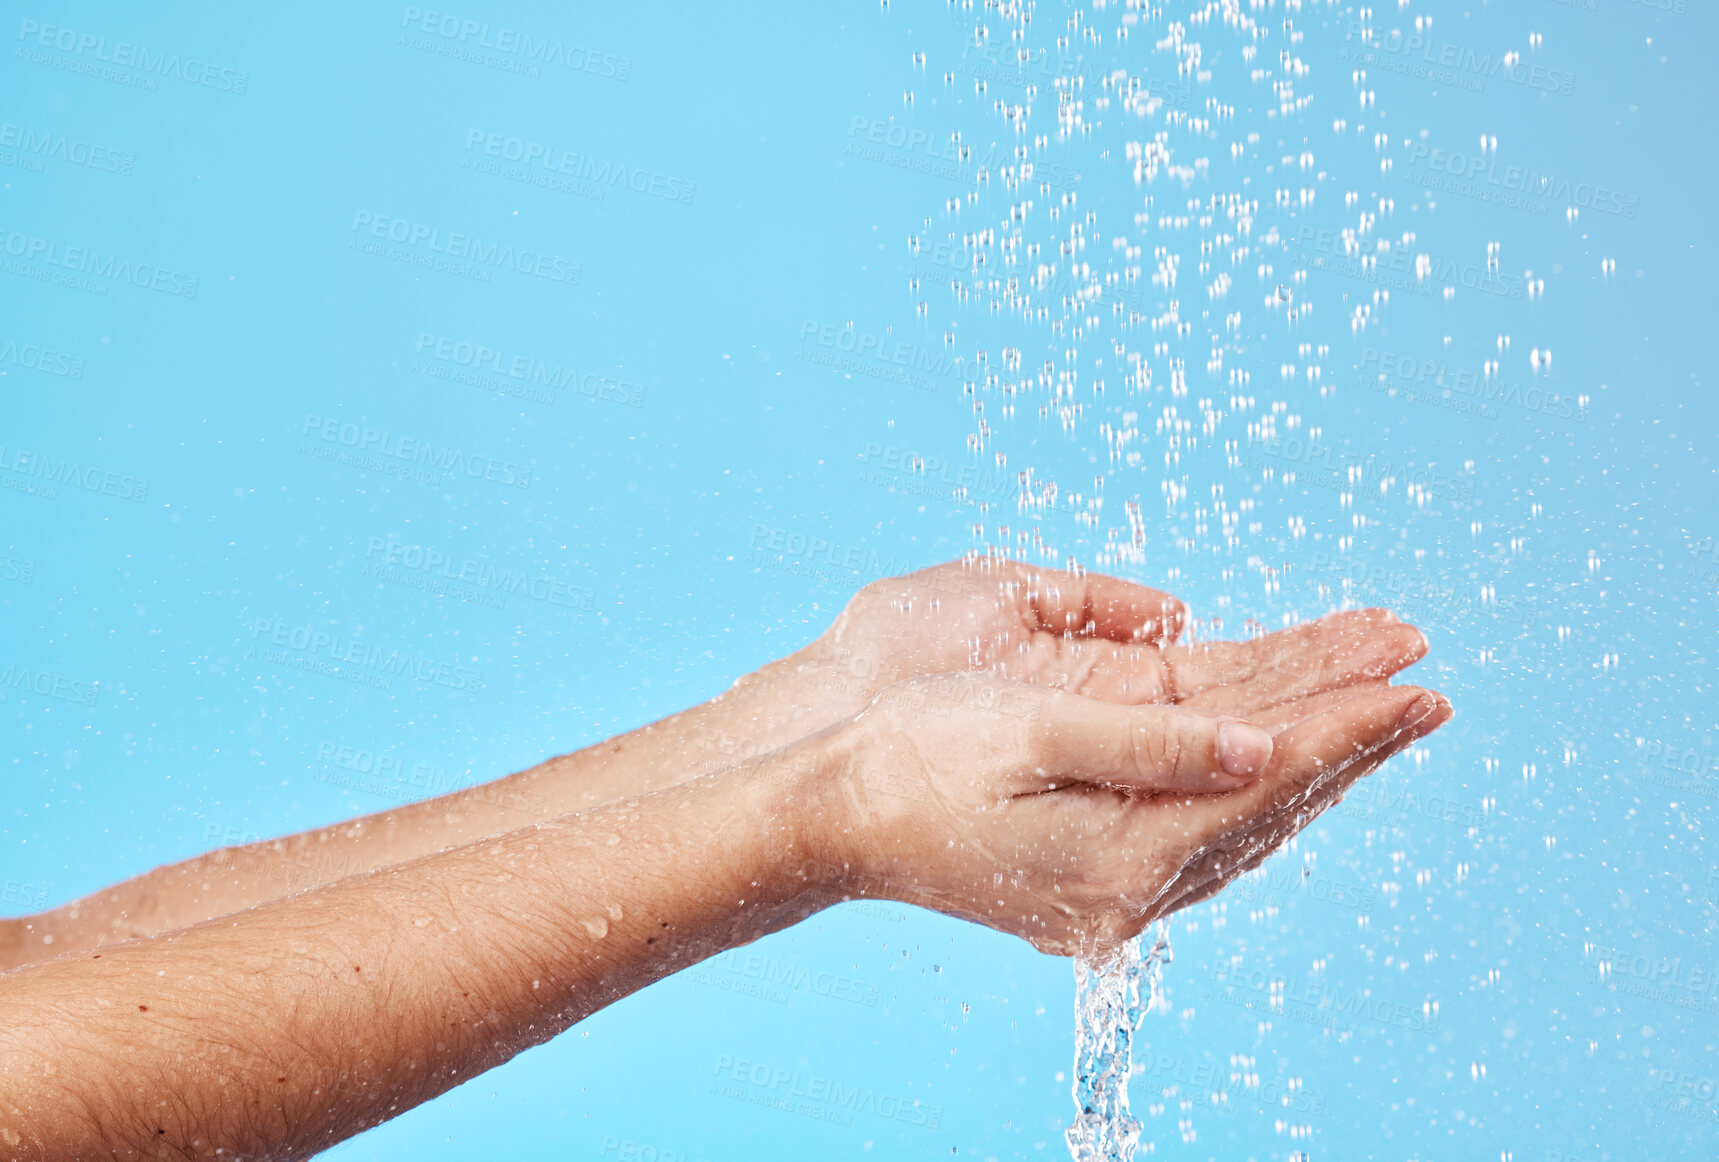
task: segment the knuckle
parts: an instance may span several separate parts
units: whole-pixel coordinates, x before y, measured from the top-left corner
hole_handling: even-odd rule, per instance
[[[1157,776],[1166,772],[1165,762],[1168,755],[1165,734],[1159,721],[1154,717],[1134,721],[1131,731],[1131,743],[1137,771],[1142,775]]]
[[[1183,774],[1183,764],[1187,751],[1183,728],[1178,724],[1161,732],[1163,737],[1161,760],[1161,769],[1165,775],[1175,778]]]

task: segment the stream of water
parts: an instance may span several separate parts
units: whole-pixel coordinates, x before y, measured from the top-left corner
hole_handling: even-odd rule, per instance
[[[1076,1044],[1073,1093],[1078,1113],[1065,1135],[1074,1162],[1126,1162],[1134,1157],[1142,1126],[1130,1111],[1128,1087],[1133,1065],[1133,1041],[1143,1019],[1159,1002],[1162,967],[1172,959],[1167,925],[1161,922],[1107,958],[1096,963],[1085,958],[1076,959]]]

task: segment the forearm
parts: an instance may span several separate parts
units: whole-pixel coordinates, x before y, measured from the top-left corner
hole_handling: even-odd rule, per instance
[[[631,732],[482,785],[291,836],[218,850],[152,871],[37,916],[0,921],[0,970],[117,940],[152,936],[302,891],[624,797],[641,794],[768,753],[849,714],[864,702],[864,686],[828,680],[822,644],[817,643],[748,675],[714,699]]]
[[[780,757],[406,863],[167,935],[24,968],[1,978],[0,1136],[19,1157],[136,1156],[162,1150],[270,1157],[305,1157],[418,1104],[550,1037],[610,1002],[682,967],[794,921],[829,895],[819,851],[805,821],[822,818],[823,759]]]

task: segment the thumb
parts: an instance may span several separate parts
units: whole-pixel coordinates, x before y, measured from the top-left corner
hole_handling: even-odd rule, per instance
[[[1121,706],[1066,693],[1052,693],[1046,699],[1034,721],[1034,747],[1042,770],[1058,778],[1143,791],[1216,792],[1232,791],[1253,781],[1265,769],[1273,750],[1272,736],[1260,726],[1241,718],[1173,706]]]

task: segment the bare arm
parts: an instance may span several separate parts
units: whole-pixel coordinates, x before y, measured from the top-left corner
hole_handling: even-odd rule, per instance
[[[400,807],[280,838],[217,850],[152,871],[41,914],[0,921],[0,972],[67,952],[92,949],[115,941],[153,936],[300,892],[629,796],[633,796],[769,753],[850,713],[860,704],[818,702],[805,696],[803,674],[815,655],[803,650],[748,675],[716,698],[660,721],[492,782]]]
[[[428,1100],[662,976],[795,920],[822,881],[800,828],[822,814],[811,800],[815,770],[778,761],[737,775],[707,777],[640,800],[623,801],[427,857],[166,935],[28,966],[0,978],[0,1158],[155,1157],[162,1152],[303,1158]]]
[[[222,849],[150,872],[37,916],[0,921],[0,970],[121,939],[151,936],[605,802],[651,791],[688,777],[766,754],[850,716],[888,684],[929,674],[976,671],[1125,704],[1175,704],[1250,717],[1307,694],[1387,677],[1425,653],[1422,635],[1384,611],[1353,611],[1245,643],[1174,644],[1187,611],[1169,594],[1102,575],[1075,576],[1003,563],[954,563],[866,586],[826,632],[804,649],[746,676],[715,699],[651,725],[484,785],[279,839]]]
[[[1021,935],[1049,952],[1101,948],[1206,895],[1263,858],[1390,754],[1444,722],[1449,704],[1419,689],[1379,686],[1285,703],[1276,737],[1255,726],[1172,706],[1123,707],[1024,685],[957,676],[897,684],[855,718],[755,763],[434,855],[158,937],[46,961],[0,977],[0,1138],[14,1158],[137,1157],[165,1152],[303,1158],[406,1110],[558,1033],[587,1014],[682,967],[786,925],[835,900],[869,894],[911,901]]]

